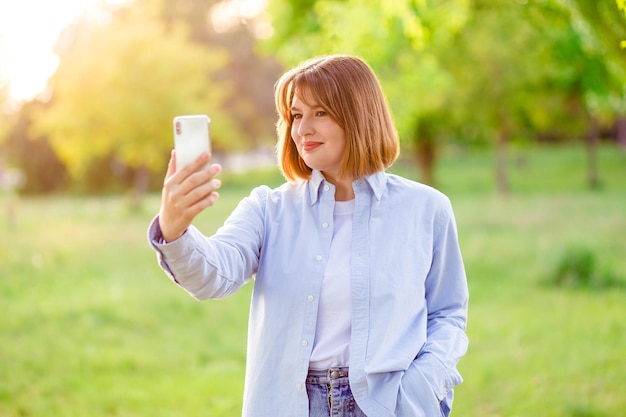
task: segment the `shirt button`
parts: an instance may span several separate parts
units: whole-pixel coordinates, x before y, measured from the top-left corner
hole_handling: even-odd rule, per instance
[[[302,346],[305,347],[308,345],[308,341],[306,340],[302,340],[301,343]]]
[[[314,298],[312,295],[309,295],[307,298],[308,301],[311,302],[315,299]]]
[[[330,189],[331,188],[327,185],[324,186],[324,191],[329,191]]]
[[[302,390],[303,387],[302,384],[298,383],[296,386],[297,390]]]
[[[329,224],[325,222],[325,223],[322,224],[323,229],[324,228],[328,228]]]
[[[318,254],[315,258],[316,261],[321,261],[322,259],[323,258],[319,255]]]

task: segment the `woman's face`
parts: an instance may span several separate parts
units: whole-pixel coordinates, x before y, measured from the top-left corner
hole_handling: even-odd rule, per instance
[[[291,130],[291,136],[301,157],[309,168],[318,170],[332,178],[336,178],[339,173],[345,149],[346,141],[344,131],[318,103],[313,102],[305,103],[299,95],[295,93],[291,108],[292,125]]]

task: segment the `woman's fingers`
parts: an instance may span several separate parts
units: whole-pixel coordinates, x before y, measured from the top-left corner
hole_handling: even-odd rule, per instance
[[[200,156],[192,163],[177,172],[175,164],[175,152],[172,152],[171,158],[168,164],[168,174],[164,183],[160,216],[160,224],[163,237],[166,241],[171,241],[182,235],[194,219],[201,211],[214,204],[219,197],[217,191],[221,186],[221,180],[213,178],[221,171],[221,165],[213,164],[206,168],[202,168],[210,161],[210,156],[207,152]]]
[[[164,185],[164,203],[171,203],[180,216],[184,214],[179,211],[184,211],[189,207],[195,204],[199,201],[207,197],[213,192],[221,187],[221,181],[213,177],[222,170],[219,165],[215,164],[205,170],[198,171],[187,176],[181,184],[175,181],[170,181]]]
[[[203,168],[211,159],[211,155],[205,152],[200,155],[191,163],[183,167],[177,167],[176,164],[175,150],[172,150],[164,183],[166,184],[170,182],[182,183],[188,177],[198,171],[203,169]]]
[[[203,169],[203,167],[211,160],[211,156],[208,152],[204,152],[186,166],[179,168],[180,174],[183,178],[185,178],[194,173],[198,171]]]
[[[209,206],[213,203],[209,197],[212,193],[217,191],[221,186],[221,181],[214,178],[208,181],[203,181],[189,189],[184,195],[180,196],[179,207],[184,210],[192,207],[203,200],[209,199]],[[196,179],[190,177],[189,181],[191,182]]]
[[[198,189],[191,193],[188,200],[188,203],[185,208],[186,216],[192,220],[201,212],[215,203],[219,198],[219,194],[217,191],[220,185],[212,185],[204,189]]]
[[[174,174],[176,170],[175,151],[176,150],[172,150],[170,154],[170,158],[168,163],[166,177],[165,175],[166,182],[168,178],[169,178]]]
[[[182,193],[186,194],[190,189],[194,188],[199,184],[208,181],[214,176],[221,171],[221,167],[217,163],[205,168],[211,158],[210,154],[206,152],[200,155],[191,163],[177,171],[175,153],[175,151],[172,151],[164,184],[164,188],[176,189],[180,186],[183,186]]]

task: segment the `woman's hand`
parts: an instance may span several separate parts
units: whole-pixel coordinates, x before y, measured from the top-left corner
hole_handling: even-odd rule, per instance
[[[159,223],[163,239],[167,242],[175,240],[181,236],[199,213],[216,202],[219,197],[217,190],[221,185],[220,180],[213,177],[221,171],[221,165],[213,164],[207,168],[202,168],[211,158],[210,154],[204,153],[193,162],[177,172],[175,162],[175,151],[172,151],[162,191],[162,200],[159,215]]]

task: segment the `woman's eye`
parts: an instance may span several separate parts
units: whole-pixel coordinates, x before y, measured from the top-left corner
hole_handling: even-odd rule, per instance
[[[293,121],[295,119],[299,119],[303,116],[300,114],[293,114],[291,116]]]
[[[324,116],[328,114],[324,111],[317,111],[316,114],[316,116]]]

